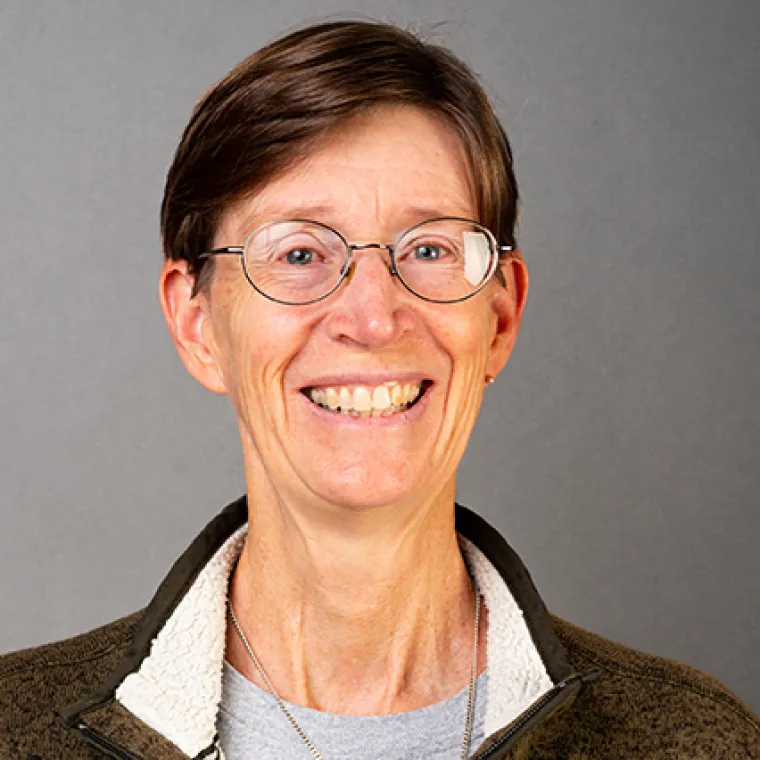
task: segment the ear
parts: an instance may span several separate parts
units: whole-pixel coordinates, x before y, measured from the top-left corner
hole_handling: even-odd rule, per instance
[[[173,341],[180,358],[191,375],[206,388],[215,393],[222,394],[227,393],[222,373],[214,356],[213,332],[208,315],[208,299],[200,294],[192,297],[195,278],[190,272],[188,262],[183,260],[167,260],[162,268],[159,280],[159,300]]]
[[[529,279],[526,265],[519,250],[515,250],[512,255],[501,267],[506,283],[506,287],[495,281],[492,305],[496,320],[495,332],[490,348],[486,369],[488,375],[496,377],[505,366],[513,349],[521,323],[529,288]]]

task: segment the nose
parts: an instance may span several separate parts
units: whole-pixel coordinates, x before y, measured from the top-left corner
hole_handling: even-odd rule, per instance
[[[404,305],[403,288],[392,272],[388,247],[376,244],[352,247],[353,254],[346,279],[334,295],[328,324],[330,335],[337,340],[347,341],[368,348],[380,348],[395,341],[403,331],[409,327],[410,317]]]

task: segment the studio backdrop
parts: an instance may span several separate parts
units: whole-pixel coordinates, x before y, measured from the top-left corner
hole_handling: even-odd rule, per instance
[[[226,400],[209,395],[189,377],[175,354],[158,307],[156,282],[162,259],[157,220],[164,175],[195,100],[236,62],[289,29],[324,18],[368,17],[396,22],[450,47],[477,70],[509,132],[524,201],[519,241],[532,279],[522,333],[507,369],[492,386],[462,468],[457,497],[495,524],[522,556],[552,612],[634,647],[688,662],[715,675],[760,712],[760,465],[759,351],[760,307],[760,14],[756,0],[524,0],[341,2],[330,0],[231,1],[163,0],[159,3],[3,0],[0,4],[0,220],[3,232],[0,310],[0,460],[2,491],[0,502],[0,652],[73,635],[144,606],[173,560],[212,515],[244,490],[237,428]]]

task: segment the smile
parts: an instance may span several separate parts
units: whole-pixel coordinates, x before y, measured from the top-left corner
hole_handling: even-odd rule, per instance
[[[433,382],[425,379],[420,383],[401,383],[392,381],[376,386],[364,386],[310,387],[302,389],[302,393],[314,404],[330,412],[356,417],[386,417],[407,411],[417,403]]]

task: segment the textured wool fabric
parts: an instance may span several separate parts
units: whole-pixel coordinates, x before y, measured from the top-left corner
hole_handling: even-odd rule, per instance
[[[288,704],[289,710],[323,756],[329,760],[419,760],[459,760],[467,711],[468,688],[450,698],[424,708],[405,713],[374,716],[353,716],[337,715]],[[225,760],[280,760],[284,757],[307,760],[312,756],[281,710],[273,696],[249,681],[225,662],[223,681],[223,693],[218,722],[220,738]],[[472,740],[470,746],[474,751],[484,739],[485,699],[487,676],[486,670],[477,680]]]
[[[686,665],[636,651],[572,625],[548,613],[520,559],[496,531],[475,514],[457,504],[456,523],[475,574],[482,582],[486,605],[512,598],[519,614],[505,617],[517,632],[523,624],[527,634],[513,637],[489,626],[485,740],[476,753],[477,760],[573,760],[611,758],[693,758],[711,760],[760,759],[760,720],[719,681]],[[210,760],[219,756],[212,737],[202,751],[189,754],[168,735],[176,726],[160,722],[184,705],[187,679],[174,669],[162,676],[174,650],[192,652],[196,623],[182,614],[182,609],[225,609],[221,598],[208,607],[195,608],[192,589],[201,589],[201,599],[219,578],[213,561],[247,520],[247,505],[242,497],[215,517],[175,564],[146,610],[69,640],[0,657],[0,760],[104,760],[107,756],[132,760]],[[534,676],[533,660],[519,655],[520,647],[538,654],[540,665],[553,684],[548,691],[533,692],[538,698],[514,720],[487,733],[490,696],[520,694],[519,681]],[[178,733],[178,740],[196,742],[194,730],[207,737],[207,713],[216,721],[215,686],[206,693],[204,685],[193,697],[205,694],[211,704],[199,703],[189,730]],[[152,693],[143,719],[116,697],[126,682],[149,685],[130,692],[133,697]],[[209,642],[217,642],[218,619],[211,623]],[[199,673],[211,686],[215,676]],[[168,655],[152,660],[152,653]],[[206,630],[199,622],[198,636]]]
[[[682,664],[630,649],[552,616],[552,620],[572,665],[579,670],[592,663],[604,669],[601,679],[583,688],[570,707],[531,731],[510,751],[494,754],[487,760],[606,760],[618,758],[721,760],[760,760],[760,721],[744,704],[714,678]],[[106,760],[107,756],[59,724],[55,715],[56,707],[75,701],[90,692],[115,666],[131,640],[142,611],[72,639],[0,657],[0,759],[7,760]],[[146,730],[143,756],[147,760],[187,760],[168,742]],[[137,722],[130,730],[140,730]]]

